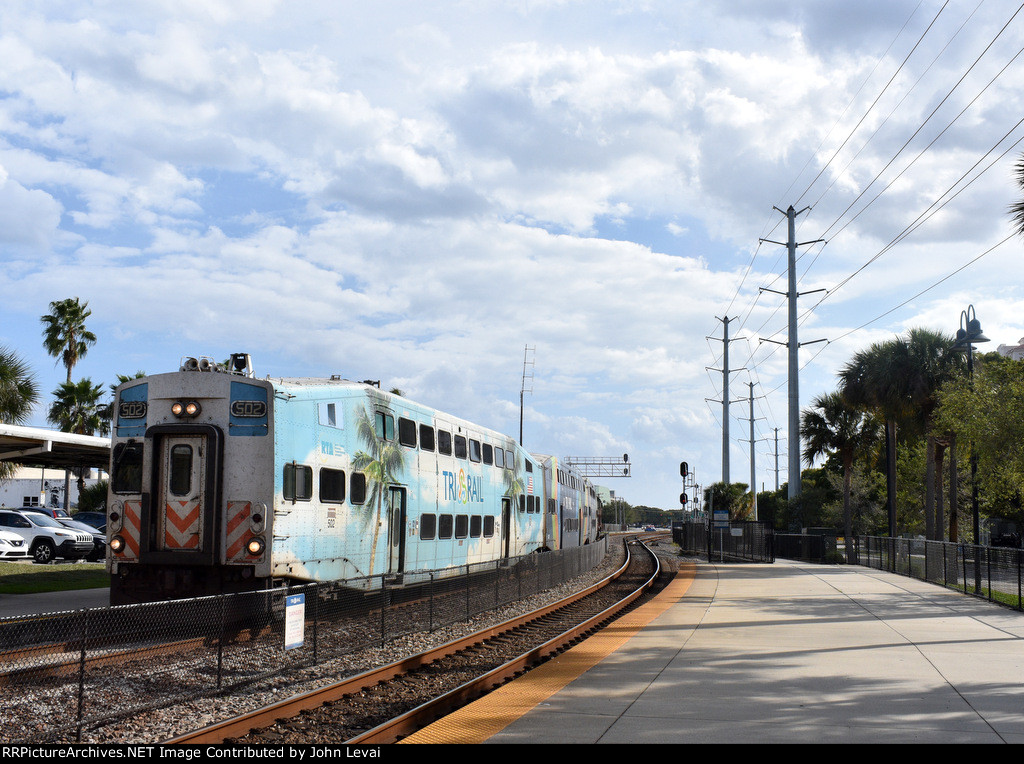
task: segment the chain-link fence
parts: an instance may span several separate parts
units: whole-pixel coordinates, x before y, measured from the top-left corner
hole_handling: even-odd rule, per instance
[[[781,558],[819,563],[837,563],[839,553],[836,534],[780,534],[776,533],[774,537],[776,556]]]
[[[1022,566],[1024,566],[1024,553],[1021,549],[912,539],[867,536],[856,539],[856,558],[861,565],[929,581],[949,588],[979,596],[1024,611]]]
[[[597,543],[568,550],[462,567],[442,576],[435,573],[405,574],[400,582],[385,576],[342,582],[318,583],[266,591],[20,617],[0,621],[0,644],[4,658],[0,667],[0,739],[4,742],[46,742],[80,735],[84,727],[199,697],[219,694],[271,677],[382,645],[400,636],[435,630],[533,595],[592,569],[607,552],[607,538]],[[295,604],[301,595],[301,617]]]
[[[775,556],[773,531],[768,524],[756,521],[723,523],[715,522],[679,522],[672,525],[673,541],[678,544],[685,553],[707,555],[709,560],[757,562],[769,563],[774,562]]]

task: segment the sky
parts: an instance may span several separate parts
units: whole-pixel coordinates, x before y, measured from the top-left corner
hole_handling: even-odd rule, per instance
[[[182,358],[249,352],[258,376],[340,376],[400,388],[407,397],[517,437],[523,388],[525,447],[549,455],[631,460],[631,477],[597,479],[631,503],[677,510],[683,460],[702,486],[722,479],[723,318],[730,319],[730,479],[750,483],[750,396],[753,400],[755,483],[770,490],[788,478],[787,306],[786,209],[796,214],[801,407],[837,387],[836,373],[857,351],[920,326],[954,334],[970,305],[994,347],[1024,338],[1020,237],[1006,211],[1023,194],[1014,169],[1024,153],[1024,15],[1017,3],[931,0],[663,0],[288,1],[282,0],[5,0],[0,11],[0,340],[32,366],[44,397],[31,423],[46,427],[45,408],[66,371],[43,350],[41,317],[55,299],[87,301],[97,342],[73,373],[108,386],[120,374],[176,371]]]

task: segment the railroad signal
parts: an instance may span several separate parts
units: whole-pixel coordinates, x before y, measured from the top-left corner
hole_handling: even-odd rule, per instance
[[[689,499],[689,498],[686,493],[681,493],[680,496],[679,501],[680,499],[680,504],[684,506],[688,503]]]
[[[688,477],[689,471],[687,462],[680,462],[680,475],[684,478]]]

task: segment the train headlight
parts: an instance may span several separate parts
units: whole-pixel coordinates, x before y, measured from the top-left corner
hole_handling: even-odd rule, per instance
[[[180,418],[184,417],[193,418],[197,416],[201,413],[201,405],[196,401],[175,401],[171,407],[171,411],[174,416]]]
[[[250,556],[258,557],[263,553],[265,546],[263,539],[258,537],[254,537],[247,543],[247,551]]]
[[[120,535],[116,535],[109,541],[109,547],[113,553],[118,554],[123,551],[125,544],[124,538]]]

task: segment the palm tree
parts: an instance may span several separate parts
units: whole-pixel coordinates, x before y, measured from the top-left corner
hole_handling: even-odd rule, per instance
[[[886,454],[887,500],[890,537],[896,537],[896,445],[897,423],[909,413],[908,385],[906,377],[908,351],[906,342],[898,337],[891,340],[874,344],[864,351],[858,352],[840,372],[840,393],[850,406],[874,412],[884,423]]]
[[[1010,211],[1011,218],[1017,233],[1024,234],[1024,200],[1011,204]],[[1017,182],[1023,192],[1024,190],[1024,159],[1020,159],[1016,165],[1014,170]]]
[[[0,345],[0,422],[8,424],[23,424],[27,422],[33,407],[38,401],[39,396],[37,383],[28,365],[13,351]]]
[[[90,435],[103,428],[102,405],[103,387],[99,384],[93,384],[89,378],[85,378],[76,383],[64,382],[54,392],[54,402],[49,409],[47,420],[59,427],[62,432]],[[78,470],[78,487],[80,495],[85,486],[84,472]],[[70,498],[65,490],[65,506]],[[71,482],[66,472],[66,486]]]
[[[848,552],[852,550],[853,530],[851,503],[851,485],[854,460],[859,453],[869,448],[877,440],[878,426],[872,416],[849,405],[839,391],[819,396],[812,401],[812,407],[803,413],[801,425],[801,435],[805,443],[803,456],[809,467],[817,457],[835,453],[843,465],[843,506],[844,530]]]
[[[11,424],[23,424],[27,422],[33,407],[38,401],[39,395],[37,382],[28,365],[13,351],[0,345],[0,423]],[[15,465],[10,462],[0,462],[0,481],[10,479],[15,471]]]
[[[80,303],[78,297],[50,303],[50,313],[41,317],[44,328],[44,346],[49,355],[60,359],[67,371],[66,383],[71,383],[72,370],[79,360],[86,355],[89,347],[95,344],[96,336],[86,328],[85,321],[91,314],[87,303]]]
[[[949,351],[955,341],[951,335],[927,329],[916,328],[909,331],[907,342],[907,364],[906,373],[907,390],[913,415],[912,421],[926,439],[925,511],[926,529],[926,538],[932,540],[942,540],[943,523],[941,514],[936,511],[936,482],[941,476],[936,468],[937,452],[936,440],[932,432],[934,415],[938,404],[938,392],[943,384],[951,380],[964,365],[962,355]]]
[[[372,522],[373,528],[368,575],[372,575],[376,548],[378,540],[383,499],[389,488],[395,481],[397,475],[403,471],[405,467],[403,451],[395,441],[389,441],[375,430],[374,412],[362,409],[357,420],[357,434],[369,451],[359,451],[353,456],[352,467],[366,474],[370,489],[369,501],[361,506],[370,508],[371,512],[366,512],[363,518],[364,528]]]

